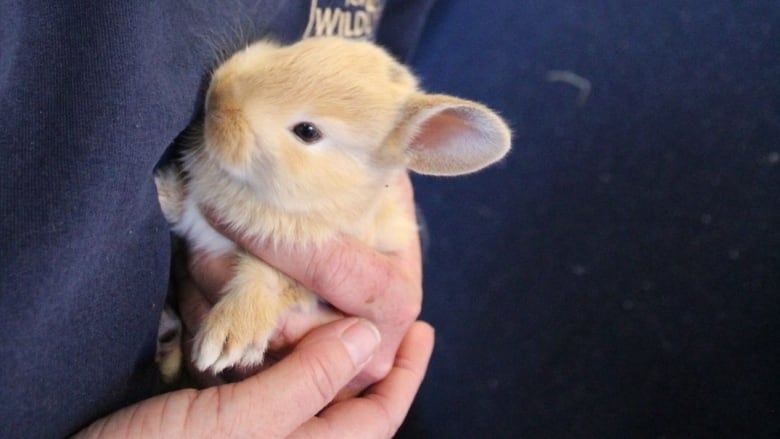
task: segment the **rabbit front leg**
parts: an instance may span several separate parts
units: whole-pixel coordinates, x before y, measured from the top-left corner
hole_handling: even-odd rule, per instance
[[[274,334],[286,313],[297,306],[306,307],[316,306],[317,300],[314,295],[291,281],[285,276],[263,262],[247,254],[240,254],[235,276],[226,286],[224,295],[209,313],[195,338],[192,352],[193,362],[198,369],[205,370],[210,369],[215,374],[235,365],[250,366],[261,364],[270,339]]]

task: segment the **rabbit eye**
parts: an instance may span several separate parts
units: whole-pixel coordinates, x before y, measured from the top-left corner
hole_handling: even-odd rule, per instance
[[[306,143],[310,144],[315,142],[321,139],[322,135],[318,128],[314,124],[307,122],[301,122],[294,126],[292,130],[295,135],[301,140]]]

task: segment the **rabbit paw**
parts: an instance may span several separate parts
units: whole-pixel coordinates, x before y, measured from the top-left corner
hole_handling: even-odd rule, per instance
[[[182,357],[181,342],[182,327],[180,317],[169,305],[165,305],[158,328],[157,348],[155,356],[155,360],[160,370],[162,381],[167,384],[172,383],[178,379],[180,373]]]
[[[270,339],[277,323],[268,321],[268,315],[256,315],[251,312],[238,301],[232,301],[228,298],[224,298],[210,312],[195,338],[192,351],[192,359],[196,367],[202,371],[209,369],[214,373],[219,373],[227,368],[238,365],[248,367],[261,364]]]

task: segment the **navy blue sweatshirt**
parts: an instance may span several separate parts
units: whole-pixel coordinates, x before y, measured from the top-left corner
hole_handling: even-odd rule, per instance
[[[287,43],[309,36],[332,34],[349,37],[377,39],[402,60],[409,59],[432,1],[317,0],[294,2],[279,0],[219,2],[204,1],[53,2],[38,0],[1,0],[0,5],[0,131],[0,213],[0,359],[0,438],[62,437],[75,432],[97,418],[158,392],[158,375],[153,361],[157,326],[167,287],[169,260],[169,232],[158,205],[151,172],[163,153],[194,117],[202,100],[202,86],[219,53],[242,47],[249,41],[267,36]]]

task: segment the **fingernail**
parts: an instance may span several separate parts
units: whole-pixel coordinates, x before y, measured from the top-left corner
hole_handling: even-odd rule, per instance
[[[352,360],[356,367],[361,367],[369,361],[379,344],[381,337],[379,332],[375,325],[368,321],[360,318],[357,322],[345,330],[340,337],[344,344]]]

